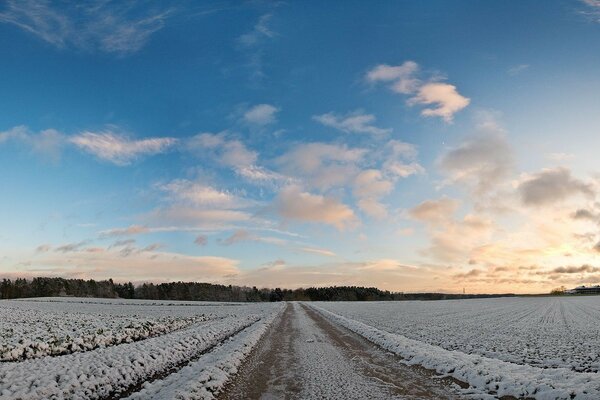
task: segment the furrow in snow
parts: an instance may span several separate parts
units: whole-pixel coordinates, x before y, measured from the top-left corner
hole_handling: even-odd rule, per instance
[[[16,363],[5,363],[0,366],[0,400],[71,399],[98,399],[117,398],[131,388],[180,366],[224,340],[260,319],[256,314],[244,317],[231,317],[199,324],[184,330],[138,342],[76,354],[50,358],[49,357]]]
[[[181,400],[197,400],[212,399],[221,391],[232,375],[236,374],[239,366],[256,345],[283,309],[282,307],[275,312],[250,326],[216,346],[197,360],[190,363],[175,373],[169,375],[163,379],[144,384],[142,389],[126,398],[126,400],[141,400],[145,399],[166,400],[176,399]]]
[[[566,368],[545,369],[526,365],[521,365],[472,354],[467,354],[457,351],[451,351],[399,335],[390,333],[334,313],[312,304],[307,304],[327,318],[359,334],[383,348],[401,356],[407,365],[419,365],[467,383],[474,389],[497,396],[513,396],[519,398],[534,398],[539,400],[574,399],[600,399],[600,381],[597,373],[578,373]]]

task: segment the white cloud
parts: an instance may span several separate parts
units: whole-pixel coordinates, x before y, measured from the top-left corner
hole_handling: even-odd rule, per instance
[[[205,207],[215,207],[225,209],[237,208],[247,205],[247,201],[229,192],[220,190],[208,185],[199,182],[195,182],[183,179],[178,179],[167,183],[157,185],[157,188],[168,193],[172,201],[181,202],[196,206]]]
[[[417,63],[413,61],[407,61],[398,66],[392,66],[385,64],[379,65],[367,72],[367,81],[372,82],[385,82],[394,81],[391,89],[398,93],[407,94],[415,92],[421,82],[413,76],[420,69]]]
[[[128,54],[140,50],[154,33],[163,28],[171,10],[159,10],[155,8],[151,11],[143,7],[138,7],[136,3],[112,1],[94,1],[83,3],[60,3],[61,8],[50,2],[31,0],[7,0],[6,6],[0,13],[0,22],[12,24],[59,48],[72,47],[88,50],[97,50],[109,53]]]
[[[321,143],[304,143],[297,145],[291,150],[278,158],[276,162],[281,168],[283,172],[289,176],[297,178],[310,186],[321,189],[325,189],[346,184],[352,180],[355,175],[360,171],[356,164],[361,161],[367,152],[365,149],[357,148],[349,148],[345,145],[341,145]]]
[[[359,111],[354,112],[346,115],[337,115],[332,112],[320,115],[313,116],[314,120],[324,125],[349,133],[365,133],[375,135],[385,135],[391,133],[392,129],[387,128],[387,129],[377,127],[373,125],[376,119],[375,115],[369,114],[365,114]]]
[[[16,141],[26,145],[30,148],[32,152],[45,158],[51,161],[56,162],[60,159],[64,145],[66,144],[66,137],[60,132],[54,129],[47,129],[34,134],[28,127],[22,125],[11,128],[7,131],[0,132],[0,144],[11,141]]]
[[[234,169],[248,167],[254,165],[258,158],[258,153],[249,149],[240,141],[236,139],[229,139],[226,131],[218,134],[206,133],[202,133],[191,138],[188,142],[188,149],[198,155],[203,157],[206,153],[206,150],[211,150],[213,158],[215,156],[221,165],[234,168]]]
[[[26,139],[30,133],[27,127],[22,125],[20,126],[16,126],[6,131],[0,132],[0,144],[15,139]]]
[[[108,161],[116,165],[124,166],[129,164],[142,156],[158,154],[166,151],[177,143],[177,139],[167,137],[163,138],[154,138],[135,140],[111,131],[106,131],[97,133],[87,131],[70,138],[69,141],[81,149],[103,160]]]
[[[412,175],[424,173],[425,171],[421,165],[415,161],[417,157],[417,150],[414,145],[396,140],[390,140],[384,147],[384,156],[383,171],[393,179],[396,178],[406,178]]]
[[[341,230],[349,229],[354,227],[359,223],[351,208],[334,198],[317,195],[302,191],[298,186],[291,185],[281,190],[275,201],[275,208],[280,215],[285,219],[321,223],[332,225]]]
[[[276,122],[276,115],[278,111],[279,113],[279,108],[269,104],[259,104],[250,108],[244,113],[243,118],[245,122],[256,125],[262,126],[270,124]]]
[[[425,108],[420,113],[425,116],[434,116],[443,118],[447,122],[452,122],[454,114],[469,105],[470,99],[463,96],[458,93],[455,86],[450,84],[438,82],[433,82],[425,84],[419,88],[415,96],[409,99],[409,104],[417,104],[434,105],[434,108]]]
[[[436,76],[424,82],[416,77],[419,68],[418,64],[412,61],[408,61],[398,66],[392,66],[385,64],[378,65],[367,72],[366,76],[366,80],[371,83],[386,82],[393,91],[400,94],[411,95],[407,102],[408,105],[434,105],[421,111],[422,115],[428,117],[439,117],[448,123],[452,122],[455,113],[463,109],[469,105],[470,99],[461,95],[457,90],[456,86],[446,83],[436,81]]]

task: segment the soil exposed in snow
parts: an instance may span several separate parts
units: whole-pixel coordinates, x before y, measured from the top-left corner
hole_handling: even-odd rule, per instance
[[[448,381],[437,379],[427,370],[404,365],[398,357],[375,346],[360,336],[342,327],[333,324],[311,309],[297,303],[288,305],[284,312],[262,339],[256,349],[241,367],[238,375],[219,398],[224,400],[237,399],[366,399],[456,399],[460,397]]]

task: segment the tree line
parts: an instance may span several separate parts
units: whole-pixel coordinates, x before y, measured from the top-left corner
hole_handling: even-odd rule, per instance
[[[493,297],[500,295],[428,293],[408,293],[384,291],[373,287],[344,286],[316,287],[293,289],[248,287],[194,282],[146,283],[135,285],[131,283],[116,283],[111,279],[97,281],[93,280],[38,277],[29,280],[22,278],[14,279],[3,279],[0,285],[0,299],[40,297],[58,297],[62,296],[162,300],[205,301],[248,302],[302,301],[382,301],[405,300],[436,300]],[[512,296],[512,294],[501,295]]]

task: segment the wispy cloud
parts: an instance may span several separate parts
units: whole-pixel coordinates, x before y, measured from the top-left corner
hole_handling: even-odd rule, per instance
[[[439,77],[433,77],[425,81],[418,78],[419,65],[413,61],[407,61],[400,65],[394,66],[384,64],[378,65],[367,72],[365,78],[367,82],[374,83],[383,82],[387,84],[392,91],[400,94],[411,95],[407,102],[408,105],[420,105],[429,106],[421,110],[422,115],[428,117],[439,117],[449,124],[453,121],[454,114],[468,106],[470,103],[470,99],[460,94],[455,86],[451,84],[439,81]]]
[[[258,104],[251,107],[243,114],[243,118],[246,123],[262,126],[271,124],[276,121],[276,115],[278,111],[279,113],[279,108],[269,104]]]
[[[173,11],[169,9],[151,9],[134,2],[126,2],[98,0],[84,3],[52,2],[41,0],[8,0],[5,7],[0,13],[0,22],[12,24],[59,48],[72,47],[88,50],[119,54],[123,55],[133,53],[141,49],[147,42],[152,34],[163,28],[166,20]]]
[[[515,76],[529,69],[530,65],[528,64],[521,64],[510,67],[507,71],[507,73],[511,76]]]
[[[241,45],[248,47],[256,46],[263,40],[272,38],[277,34],[269,27],[269,23],[273,16],[272,14],[265,14],[260,16],[257,22],[249,32],[245,33],[238,37],[238,40]]]
[[[273,17],[272,13],[262,14],[251,30],[241,35],[237,39],[238,47],[243,53],[247,59],[245,67],[249,68],[250,74],[250,78],[254,83],[258,83],[265,78],[264,65],[264,47],[266,43],[274,38],[277,34],[270,26],[270,22]]]
[[[312,116],[312,119],[326,126],[330,127],[349,133],[363,133],[375,135],[385,135],[391,133],[392,129],[388,128],[380,128],[373,125],[376,119],[374,115],[370,114],[366,114],[359,110],[345,115],[337,115],[331,112],[325,114]]]
[[[132,139],[122,134],[113,132],[109,130],[97,133],[87,131],[70,138],[70,142],[85,151],[101,159],[112,163],[119,166],[129,165],[134,161],[144,156],[162,153],[166,151],[177,143],[177,139],[166,137],[162,138]]]
[[[600,23],[600,0],[582,0],[580,1],[587,7],[579,12],[584,15],[590,19],[595,22]]]

